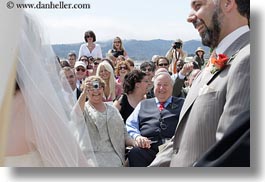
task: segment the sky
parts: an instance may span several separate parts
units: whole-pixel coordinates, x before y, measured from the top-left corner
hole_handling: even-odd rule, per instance
[[[83,42],[83,36],[85,31],[89,30],[93,30],[97,37],[97,41],[101,41],[112,40],[114,37],[119,36],[123,39],[128,39],[147,40],[158,39],[173,40],[180,38],[184,41],[195,39],[200,39],[198,34],[191,24],[186,21],[188,15],[190,11],[190,1],[188,0],[138,0],[91,0],[64,0],[63,3],[72,3],[81,4],[85,3],[90,4],[90,9],[37,9],[27,9],[25,10],[41,19],[50,38],[50,43],[55,44],[76,43]],[[42,3],[47,3],[51,2],[56,3],[63,0],[43,0]],[[38,0],[26,0],[25,3],[38,3]]]

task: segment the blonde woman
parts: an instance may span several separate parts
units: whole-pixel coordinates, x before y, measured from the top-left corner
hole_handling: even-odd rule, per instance
[[[113,49],[111,49],[107,52],[116,58],[121,55],[125,57],[126,58],[128,58],[128,55],[124,47],[123,48],[123,44],[122,41],[120,37],[115,37],[113,41],[112,48]]]
[[[111,102],[121,95],[122,91],[122,86],[116,83],[113,69],[109,62],[105,59],[103,59],[103,61],[99,64],[97,69],[96,76],[98,76],[102,78],[105,82],[106,83],[103,95],[103,101],[106,102]]]
[[[86,124],[87,128],[90,133],[91,140],[94,151],[99,167],[122,167],[125,163],[125,146],[137,146],[135,140],[129,137],[121,116],[118,110],[111,105],[107,104],[102,101],[102,97],[104,96],[105,84],[104,80],[98,76],[91,76],[85,79],[85,83],[81,86],[83,87],[83,91],[78,101],[81,108],[84,114]],[[88,101],[86,101],[86,97],[88,97]]]

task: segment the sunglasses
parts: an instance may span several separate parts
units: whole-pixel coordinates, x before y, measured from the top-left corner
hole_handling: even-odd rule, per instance
[[[162,64],[158,64],[158,66],[168,66],[168,64],[166,63],[160,63]]]
[[[120,69],[118,70],[123,70],[121,69],[127,70],[127,67],[125,66],[126,67],[122,66],[118,68]]]
[[[113,43],[122,43],[120,41],[116,41]]]
[[[149,71],[147,72],[151,72],[153,70],[151,68],[145,69],[147,68],[142,68],[143,73],[144,72]]]
[[[88,59],[80,59],[80,61],[84,61],[82,62],[88,61]]]
[[[95,65],[96,65],[100,64],[97,62],[92,63]]]
[[[89,58],[88,56],[88,60],[94,61],[94,59],[91,55]]]
[[[86,38],[94,38],[92,36],[88,35],[86,36],[84,37]]]
[[[76,71],[80,71],[85,72],[86,70],[82,68],[76,68]]]

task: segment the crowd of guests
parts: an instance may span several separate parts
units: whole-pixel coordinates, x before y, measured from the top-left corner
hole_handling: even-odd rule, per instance
[[[96,34],[90,30],[84,33],[85,43],[80,46],[79,54],[69,53],[67,59],[63,60],[58,59],[61,67],[57,68],[48,65],[42,66],[47,61],[42,61],[44,51],[37,32],[32,30],[29,21],[25,21],[24,31],[32,33],[22,35],[23,49],[19,53],[19,61],[16,80],[17,86],[15,91],[11,127],[14,131],[9,133],[6,157],[6,165],[18,166],[59,166],[144,167],[237,166],[250,166],[250,52],[249,1],[227,1],[221,4],[213,0],[202,4],[191,3],[192,10],[187,20],[199,31],[203,44],[211,48],[211,57],[207,63],[204,58],[204,50],[198,46],[192,61],[187,61],[187,55],[183,49],[183,43],[181,39],[176,40],[165,55],[154,55],[151,60],[142,63],[137,69],[122,44],[122,39],[115,37],[113,41],[113,46],[104,57],[100,45],[96,43]],[[35,35],[29,39],[28,35]]]
[[[195,166],[249,166],[250,157],[249,108],[249,10],[249,1],[244,1],[244,6],[238,6],[238,1],[230,1],[224,5],[225,10],[221,9],[220,5],[210,1],[214,10],[210,10],[210,6],[204,4],[192,6],[194,11],[189,15],[188,20],[198,31],[202,31],[205,21],[201,21],[199,15],[206,19],[209,11],[213,11],[212,19],[217,16],[218,28],[200,33],[203,44],[211,48],[211,56],[208,62],[204,59],[205,51],[200,47],[196,48],[194,59],[187,61],[187,54],[183,49],[183,41],[178,38],[164,55],[154,55],[150,61],[142,62],[139,68],[135,68],[129,54],[123,46],[121,37],[114,37],[113,46],[108,52],[105,58],[102,57],[102,52],[99,45],[95,44],[96,38],[94,31],[86,31],[85,36],[86,43],[81,45],[78,57],[87,56],[94,60],[79,68],[80,64],[78,60],[73,67],[77,71],[87,72],[79,81],[83,81],[81,89],[81,95],[77,102],[82,108],[94,148],[95,153],[99,166],[157,167],[162,166],[182,167]],[[96,58],[100,62],[96,69],[96,76],[92,76],[93,64]],[[231,31],[221,31],[230,23],[237,24]],[[219,7],[221,12],[215,12]],[[77,88],[80,86],[77,78]],[[201,12],[205,12],[205,18]]]
[[[159,146],[163,144],[172,137],[176,128],[183,103],[194,78],[199,71],[203,68],[204,64],[203,55],[205,51],[201,48],[196,49],[196,56],[192,62],[185,62],[186,54],[182,48],[183,44],[182,40],[178,39],[173,43],[168,52],[164,55],[154,55],[151,61],[144,61],[136,68],[134,62],[129,56],[123,45],[121,37],[115,37],[111,48],[104,58],[100,45],[96,43],[96,34],[90,30],[84,33],[84,37],[85,43],[80,46],[78,55],[74,52],[69,52],[66,59],[59,60],[62,68],[60,74],[63,80],[67,80],[72,88],[75,98],[74,102],[78,103],[83,111],[87,127],[89,131],[98,165],[102,167],[121,166],[140,167],[147,166],[151,163],[159,149]],[[163,102],[163,106],[159,105]]]

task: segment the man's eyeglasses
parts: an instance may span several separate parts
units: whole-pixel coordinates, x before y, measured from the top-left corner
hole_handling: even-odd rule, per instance
[[[95,65],[96,65],[100,64],[97,62],[92,63]]]
[[[168,64],[166,63],[160,63],[162,64],[158,64],[158,66],[168,66]]]
[[[144,72],[149,71],[147,72],[151,72],[153,70],[150,68],[147,69],[145,68],[140,69]]]
[[[80,71],[85,72],[87,70],[83,68],[76,68],[76,71]]]
[[[81,61],[85,62],[89,60],[87,59],[80,59],[80,61]]]

